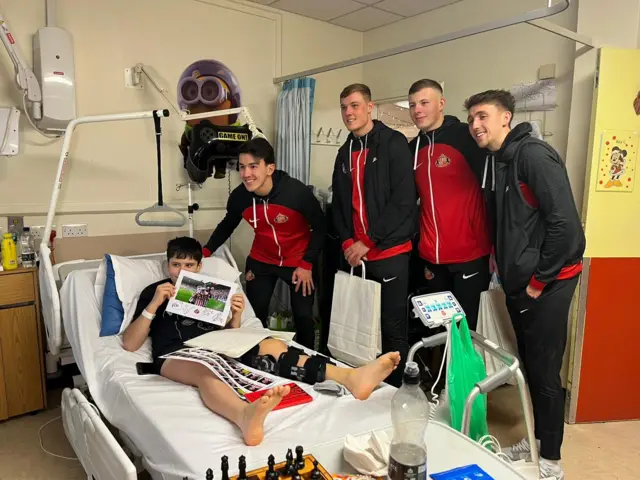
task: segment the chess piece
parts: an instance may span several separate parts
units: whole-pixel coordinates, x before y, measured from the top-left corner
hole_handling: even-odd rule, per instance
[[[296,456],[296,460],[295,465],[297,470],[301,470],[305,467],[305,462],[303,456],[303,451],[304,451],[302,446],[298,446],[295,448]]]
[[[314,459],[313,463],[314,467],[310,474],[310,480],[321,480],[322,476],[321,473],[318,468],[318,461]]]
[[[291,449],[288,449],[286,456],[286,464],[284,472],[286,476],[293,476],[293,475],[296,471],[293,454]]]
[[[206,472],[206,480],[212,480],[214,479],[214,475],[212,470],[210,467]]]
[[[238,467],[239,471],[238,480],[248,480],[248,478],[246,472],[246,459],[244,455],[241,455],[239,458]]]
[[[228,471],[229,470],[228,457],[226,456],[222,456],[221,461],[221,466],[222,480],[229,480]]]
[[[291,480],[302,480],[302,478],[299,472],[297,471],[292,475]]]
[[[274,469],[275,463],[275,459],[273,454],[270,454],[268,458],[268,469],[266,473],[266,480],[277,480],[278,476],[278,474]]]

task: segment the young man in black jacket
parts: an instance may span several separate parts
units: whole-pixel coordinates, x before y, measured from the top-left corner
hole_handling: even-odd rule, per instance
[[[257,316],[266,327],[270,300],[279,277],[290,286],[292,307],[296,332],[296,341],[306,347],[313,349],[315,344],[315,331],[313,319],[314,285],[312,270],[319,256],[324,240],[326,229],[325,217],[318,201],[309,188],[283,171],[275,169],[274,150],[266,139],[255,138],[240,146],[239,160],[242,183],[231,192],[227,205],[227,212],[223,220],[217,226],[203,250],[204,256],[209,256],[225,242],[244,218],[254,228],[255,236],[246,264],[245,273],[247,296]]]
[[[511,130],[510,125],[515,109],[515,98],[507,91],[493,90],[474,95],[466,101],[469,129],[479,146],[487,149],[495,155],[496,260],[500,278],[507,297],[507,304],[516,334],[519,352],[529,384],[535,419],[535,433],[540,445],[540,478],[564,479],[563,471],[559,464],[563,436],[565,396],[560,376],[566,342],[569,309],[582,267],[582,259],[585,247],[585,237],[564,164],[557,152],[546,143],[532,137],[530,123],[522,123]],[[525,439],[506,451],[514,459],[526,458],[530,452],[529,442]]]
[[[411,240],[416,230],[416,193],[413,175],[413,164],[406,137],[371,117],[373,106],[370,89],[366,85],[354,84],[343,89],[340,99],[343,122],[351,133],[338,153],[335,164],[332,183],[333,197],[333,220],[341,241],[345,258],[350,266],[358,267],[362,260],[366,261],[366,276],[381,284],[381,327],[383,352],[400,351],[402,364],[387,381],[392,384],[400,386],[404,363],[408,352],[406,302],[408,291],[409,259],[412,246]]]

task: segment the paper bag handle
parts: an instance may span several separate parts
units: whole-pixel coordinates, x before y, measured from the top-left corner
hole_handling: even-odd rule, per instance
[[[362,276],[361,274],[362,279],[366,279],[365,263],[361,260],[360,262],[362,269]],[[353,271],[354,267],[351,267],[350,275],[353,276]]]

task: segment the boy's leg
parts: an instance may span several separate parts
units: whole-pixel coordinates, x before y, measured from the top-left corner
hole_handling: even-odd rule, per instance
[[[278,276],[273,272],[273,266],[260,262],[247,256],[245,269],[246,291],[247,298],[252,306],[257,317],[261,320],[262,324],[266,327],[269,314],[269,307]]]
[[[213,412],[222,416],[236,425],[241,429],[245,442],[249,445],[258,445],[263,440],[263,427],[266,416],[281,400],[289,392],[289,388],[277,387],[273,389],[255,403],[247,403],[243,401],[224,383],[220,380],[206,366],[193,362],[168,358],[163,364],[160,371],[161,375],[171,380],[198,388],[201,397],[206,406]]]
[[[302,287],[301,285],[296,293],[296,286],[292,282],[292,278],[295,268],[285,267],[278,268],[278,276],[289,286],[290,290],[291,305],[293,314],[296,331],[296,342],[310,349],[315,349],[315,330],[313,318],[313,306],[315,295],[315,289],[310,295],[304,296]],[[317,284],[315,277],[313,285]]]
[[[356,369],[339,367],[329,364],[327,357],[317,356],[309,356],[302,354],[296,349],[288,348],[286,344],[280,340],[268,338],[260,342],[258,356],[269,356],[277,362],[272,373],[282,377],[303,381],[310,384],[327,380],[332,380],[342,385],[350,391],[354,397],[360,400],[364,400],[368,398],[376,387],[386,379],[398,366],[400,362],[400,354],[396,352],[389,352],[366,365]]]

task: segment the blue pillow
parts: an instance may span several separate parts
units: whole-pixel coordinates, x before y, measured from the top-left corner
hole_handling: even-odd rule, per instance
[[[111,256],[105,254],[106,266],[106,278],[102,306],[102,321],[100,335],[102,337],[115,335],[119,334],[124,318],[124,309],[121,301],[117,293],[115,278],[115,272]]]

